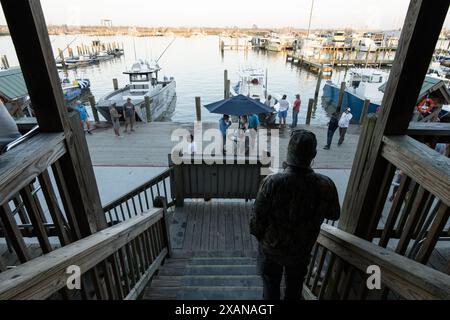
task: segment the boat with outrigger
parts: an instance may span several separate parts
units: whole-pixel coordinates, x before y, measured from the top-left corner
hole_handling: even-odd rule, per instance
[[[157,63],[151,64],[142,60],[137,60],[130,69],[123,73],[129,75],[129,84],[122,88],[114,91],[108,94],[98,101],[97,109],[107,121],[111,121],[109,109],[115,103],[117,111],[121,114],[123,113],[123,106],[129,98],[135,106],[136,114],[136,121],[146,122],[150,117],[147,117],[147,112],[145,106],[145,100],[148,96],[151,102],[151,119],[154,121],[160,121],[170,117],[175,108],[176,100],[176,80],[172,77],[169,78],[165,77],[161,81],[158,77],[161,69]]]

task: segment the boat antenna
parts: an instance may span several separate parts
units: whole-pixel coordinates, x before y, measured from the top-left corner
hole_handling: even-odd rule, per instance
[[[68,44],[67,45],[64,49],[63,51],[62,49],[62,53],[64,53],[72,44],[74,42],[80,37],[78,36],[77,36]],[[58,55],[57,56],[53,59],[57,59]]]
[[[313,13],[314,4],[314,0],[312,0],[311,8],[310,13],[309,22],[308,27],[307,38],[309,38],[311,26],[312,17]]]
[[[174,42],[176,40],[175,36],[173,39],[165,49],[156,61],[156,65],[162,57],[169,48]]]

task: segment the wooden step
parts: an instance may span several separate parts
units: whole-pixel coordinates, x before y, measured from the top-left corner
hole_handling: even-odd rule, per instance
[[[261,300],[263,291],[262,287],[237,287],[233,286],[231,287],[185,287],[177,293],[177,299],[182,300]]]
[[[152,286],[157,287],[193,286],[197,287],[202,286],[226,287],[237,286],[243,287],[262,286],[262,280],[260,276],[254,275],[219,275],[221,276],[213,275],[194,275],[196,276],[189,275],[184,276],[175,277],[171,276],[159,276],[152,281]]]

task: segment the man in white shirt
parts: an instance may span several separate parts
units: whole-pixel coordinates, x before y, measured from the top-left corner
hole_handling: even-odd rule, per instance
[[[288,111],[290,107],[290,103],[287,101],[287,97],[288,96],[284,95],[278,104],[278,114],[280,121],[280,127],[285,127],[286,125],[286,120]]]
[[[342,115],[339,121],[339,128],[340,138],[338,144],[338,146],[342,145],[343,141],[344,143],[345,136],[351,120],[353,117],[354,116],[350,113],[351,109],[349,108],[348,107]]]

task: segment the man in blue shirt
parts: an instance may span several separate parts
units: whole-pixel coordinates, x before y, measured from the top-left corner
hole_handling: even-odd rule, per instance
[[[227,130],[231,125],[232,123],[230,119],[229,115],[224,115],[219,121],[219,128],[222,134],[223,138],[223,150],[225,153],[226,139]]]
[[[248,128],[251,129],[257,130],[260,123],[258,116],[255,114],[253,114],[249,116],[249,124]]]
[[[88,134],[92,134],[90,127],[89,118],[87,111],[84,105],[79,99],[74,110],[78,112],[80,117],[81,123],[83,129],[84,131],[84,124],[86,124]]]

